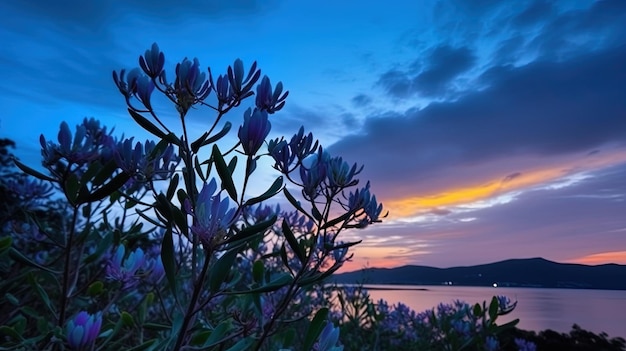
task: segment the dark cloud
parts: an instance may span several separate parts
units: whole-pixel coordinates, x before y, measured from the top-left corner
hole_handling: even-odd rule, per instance
[[[521,176],[523,174],[520,172],[517,172],[510,174],[503,178],[502,183],[506,183],[511,181]]]
[[[382,74],[377,83],[379,85],[392,97],[401,99],[403,98],[407,98],[413,94],[413,89],[411,80],[408,75],[404,72],[400,71],[396,69],[392,69]]]
[[[473,66],[475,59],[470,49],[466,47],[454,48],[446,45],[435,48],[432,53],[428,58],[426,68],[414,77],[413,84],[414,90],[419,94],[425,96],[431,96],[445,95],[450,88],[450,84],[456,77],[469,69]]]
[[[371,104],[372,103],[372,99],[369,95],[363,94],[358,94],[352,98],[352,104],[356,107],[365,107]]]
[[[420,59],[413,63],[410,68],[405,71],[394,69],[388,71],[381,75],[377,83],[380,86],[393,98],[402,99],[408,98],[417,94],[426,97],[444,97],[453,90],[451,85],[457,77],[471,68],[475,62],[475,58],[471,50],[466,47],[454,48],[447,45],[441,45],[430,50],[429,54],[423,64]]]
[[[526,43],[525,50],[535,51],[545,59],[566,59],[573,56],[624,45],[626,44],[626,27],[622,24],[626,22],[626,2],[618,0],[594,1],[589,8],[565,10],[542,25],[540,33]]]
[[[536,62],[520,67],[498,67],[484,74],[482,79],[490,88],[467,95],[454,102],[435,103],[421,110],[412,109],[401,115],[367,120],[362,134],[349,136],[332,146],[334,150],[352,160],[365,163],[369,175],[375,179],[375,183],[382,182],[393,188],[393,184],[411,184],[416,177],[435,177],[444,170],[526,155],[540,157],[589,151],[609,142],[626,143],[626,97],[623,83],[626,79],[626,46],[618,49],[582,56],[567,62]]]

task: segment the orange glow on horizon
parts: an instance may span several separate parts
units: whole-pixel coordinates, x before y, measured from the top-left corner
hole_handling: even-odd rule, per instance
[[[613,263],[618,264],[626,264],[626,251],[614,251],[612,252],[606,252],[589,255],[571,260],[567,261],[570,263],[575,263],[589,265],[597,265]]]
[[[626,155],[618,153],[611,153],[592,160],[587,159],[583,162],[579,159],[564,162],[553,167],[533,170],[523,170],[512,178],[505,175],[486,175],[489,179],[463,187],[454,187],[435,193],[396,199],[387,199],[383,201],[386,209],[389,210],[389,219],[394,219],[419,215],[429,213],[438,209],[470,204],[504,195],[511,192],[520,191],[544,184],[546,185],[576,174],[599,169],[626,161]]]

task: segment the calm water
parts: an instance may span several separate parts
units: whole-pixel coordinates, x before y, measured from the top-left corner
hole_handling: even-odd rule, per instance
[[[626,291],[569,289],[504,288],[469,287],[453,286],[410,286],[410,288],[422,288],[428,290],[369,290],[370,295],[373,300],[384,299],[390,304],[401,302],[417,311],[421,311],[432,308],[442,302],[449,303],[457,299],[472,304],[485,300],[489,301],[493,295],[503,295],[508,297],[513,301],[518,300],[517,308],[510,314],[502,317],[502,323],[517,318],[521,319],[518,326],[522,329],[539,331],[549,329],[561,332],[569,332],[574,322],[584,329],[597,333],[605,332],[611,337],[626,337]],[[393,286],[371,285],[373,287],[393,288]]]

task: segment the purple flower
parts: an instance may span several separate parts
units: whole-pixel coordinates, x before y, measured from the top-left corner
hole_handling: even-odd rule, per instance
[[[288,91],[281,96],[283,88],[282,82],[279,82],[274,90],[272,90],[272,86],[268,77],[264,76],[261,81],[261,84],[257,85],[256,102],[256,107],[261,110],[266,111],[271,114],[275,112],[280,110],[285,104],[285,100],[289,93]]]
[[[147,140],[144,144],[138,142],[134,144],[133,137],[117,143],[114,156],[115,160],[119,168],[133,177],[131,183],[140,185],[147,181],[169,179],[175,170],[180,161],[180,157],[175,154],[173,146],[169,145],[164,149],[158,149],[154,141]]]
[[[106,128],[100,128],[98,120],[90,119],[84,119],[83,123],[77,125],[73,135],[67,123],[62,121],[57,138],[58,144],[51,141],[47,141],[42,133],[40,137],[40,142],[42,149],[43,163],[44,167],[48,168],[53,174],[62,175],[67,171],[67,167],[72,164],[81,166],[86,165],[95,161],[106,162],[109,160],[102,159],[103,155],[110,155],[108,148],[112,137],[106,133]]]
[[[159,49],[158,45],[156,43],[152,43],[151,49],[145,51],[145,55],[139,57],[139,62],[140,66],[145,73],[151,78],[155,78],[159,76],[163,70],[164,62],[164,55]]]
[[[355,163],[351,168],[341,157],[335,157],[328,160],[328,169],[327,176],[330,187],[338,189],[356,185],[359,181],[353,177],[357,175],[364,169],[362,165],[359,169]]]
[[[76,350],[81,350],[90,348],[99,334],[102,322],[102,317],[100,312],[93,315],[81,310],[73,319],[69,320],[66,326],[66,335],[69,346]]]
[[[500,349],[499,346],[499,341],[495,338],[491,336],[490,336],[486,338],[485,343],[485,350],[488,351],[496,351]]]
[[[313,143],[313,137],[312,132],[305,136],[304,133],[304,127],[301,126],[298,132],[291,139],[289,143],[290,148],[292,153],[296,155],[300,161],[311,155],[317,151],[319,142],[317,140]]]
[[[164,267],[160,256],[156,256],[148,261],[149,271],[150,272],[147,277],[147,281],[155,285],[161,281],[165,275]]]
[[[284,174],[291,173],[290,166],[293,162],[295,160],[296,154],[292,153],[290,149],[289,144],[284,140],[275,139],[268,142],[268,150],[275,162],[274,168]]]
[[[127,77],[125,77],[126,71],[125,69],[122,69],[119,74],[115,71],[112,72],[112,76],[115,84],[120,92],[125,98],[127,102],[133,95],[136,91],[136,81],[140,74],[139,69],[134,69],[130,71]]]
[[[200,71],[200,63],[196,57],[192,62],[186,58],[181,62],[176,65],[176,79],[174,85],[174,94],[177,100],[177,104],[180,112],[184,115],[194,103],[203,101],[210,93],[210,81],[206,79],[206,74]]]
[[[251,156],[256,154],[265,140],[271,129],[271,124],[269,121],[267,112],[256,109],[252,112],[251,109],[247,109],[244,114],[244,122],[242,126],[240,126],[238,134],[239,139],[242,144],[245,154]]]
[[[252,65],[247,75],[244,80],[244,69],[242,60],[236,59],[232,68],[230,65],[228,68],[228,79],[235,99],[241,100],[253,94],[252,87],[260,77],[260,70],[257,70],[257,64],[255,60]]]
[[[151,95],[155,88],[155,86],[151,78],[144,75],[140,75],[136,80],[136,89],[135,96],[148,110],[152,110],[151,101]]]
[[[224,105],[232,103],[234,101],[234,97],[233,92],[230,86],[229,81],[226,76],[221,76],[223,75],[218,76],[217,80],[217,84],[213,85],[213,80],[210,69],[209,72],[209,81],[211,82],[211,86],[213,86],[217,96],[218,102],[218,108],[221,109]]]
[[[523,339],[517,338],[515,338],[514,341],[519,351],[536,351],[536,346],[533,342],[527,341]]]
[[[507,314],[514,310],[517,304],[517,302],[512,302],[508,297],[504,296],[496,296],[496,297],[498,301],[498,308],[499,312],[498,312],[500,315]]]
[[[211,179],[209,183],[205,183],[202,189],[198,195],[195,208],[192,209],[189,200],[185,204],[185,208],[187,212],[194,217],[194,223],[191,228],[192,233],[198,236],[203,245],[212,247],[214,239],[219,235],[223,236],[236,219],[236,208],[230,208],[230,203],[228,197],[222,200],[219,193],[215,195],[214,194],[217,189],[217,185],[215,179]]]
[[[334,326],[332,322],[327,322],[319,337],[318,342],[314,345],[313,349],[316,351],[339,351],[343,350],[343,346],[336,346],[339,336],[339,328]]]
[[[329,155],[320,148],[317,154],[313,156],[313,159],[310,166],[300,165],[300,175],[303,188],[302,192],[306,199],[309,200],[315,199],[320,193],[320,187],[326,177],[328,166]]]
[[[126,287],[130,287],[136,285],[138,281],[136,274],[139,269],[145,264],[145,259],[143,250],[139,248],[130,253],[126,259],[124,259],[126,249],[124,245],[120,245],[110,259],[106,268],[106,278],[110,280],[121,282]]]

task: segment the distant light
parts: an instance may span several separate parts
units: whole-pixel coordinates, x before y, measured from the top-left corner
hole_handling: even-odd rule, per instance
[[[496,288],[498,287],[497,283],[493,283],[493,287]]]

